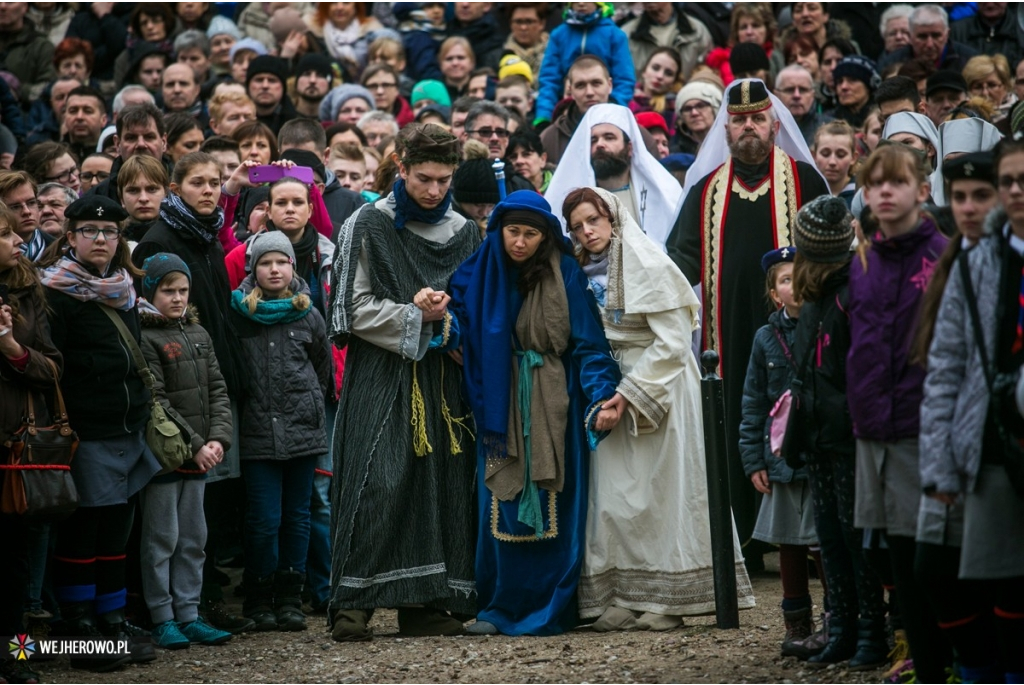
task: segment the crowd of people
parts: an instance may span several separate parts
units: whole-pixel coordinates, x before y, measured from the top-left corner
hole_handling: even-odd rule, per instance
[[[401,635],[555,635],[585,624],[595,631],[670,630],[715,609],[698,353],[716,350],[722,379],[739,608],[754,606],[749,574],[777,547],[783,595],[781,653],[820,668],[885,669],[887,682],[1023,682],[1024,657],[1024,384],[1017,390],[1024,347],[1024,129],[1024,20],[1010,3],[897,4],[757,3],[0,3],[0,442],[8,546],[0,634],[127,638],[131,654],[72,657],[71,666],[101,672],[158,659],[156,650],[223,644],[244,631],[306,631],[308,615],[323,615],[335,641],[372,640],[375,609],[394,608]],[[6,509],[18,434],[32,405],[42,426],[54,410],[55,373],[78,444],[71,466],[78,507],[62,518],[27,518]],[[185,462],[166,467],[146,440],[154,399],[180,431]],[[3,682],[39,682],[23,660],[2,662]],[[227,567],[242,568],[240,615],[226,602]],[[810,575],[823,581],[816,612]]]

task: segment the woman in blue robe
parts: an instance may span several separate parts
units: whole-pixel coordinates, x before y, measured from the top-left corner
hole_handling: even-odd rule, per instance
[[[612,398],[620,379],[619,367],[612,357],[587,279],[575,260],[546,199],[532,191],[516,191],[494,208],[482,247],[461,265],[452,280],[452,311],[460,329],[466,386],[478,429],[478,540],[476,556],[477,622],[468,628],[474,634],[556,635],[575,627],[577,619],[576,593],[584,553],[590,449],[619,421],[618,409],[601,409],[604,402]]]

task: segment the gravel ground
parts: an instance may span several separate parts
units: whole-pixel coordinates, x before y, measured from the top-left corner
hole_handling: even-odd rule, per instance
[[[159,650],[158,661],[144,666],[131,666],[111,674],[94,674],[69,669],[66,663],[34,663],[45,682],[126,683],[190,682],[199,683],[347,683],[434,682],[487,683],[512,682],[545,683],[570,682],[703,682],[860,683],[879,682],[880,671],[852,673],[841,667],[814,671],[795,659],[778,657],[779,647],[784,631],[780,609],[781,586],[777,572],[777,554],[766,557],[768,571],[752,577],[758,607],[740,613],[740,630],[717,630],[712,617],[688,618],[683,628],[665,633],[634,632],[599,635],[584,628],[556,638],[510,637],[398,638],[395,611],[380,611],[374,616],[375,639],[370,643],[340,644],[329,638],[324,617],[311,617],[309,632],[248,634],[237,637],[224,646],[209,648],[196,646],[177,652]],[[813,580],[812,595],[820,601],[821,586]]]

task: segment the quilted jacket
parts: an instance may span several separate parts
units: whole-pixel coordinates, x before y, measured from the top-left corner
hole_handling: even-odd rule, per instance
[[[240,455],[243,460],[283,460],[308,456],[320,456],[328,451],[325,415],[325,399],[331,380],[331,357],[324,319],[313,306],[309,313],[296,321],[268,325],[260,323],[232,309],[231,318],[237,333],[244,366],[247,391],[240,413]],[[303,280],[297,278],[292,281],[292,292],[309,295],[309,289]],[[244,294],[252,289],[254,279],[250,276],[239,286]]]
[[[232,437],[232,416],[226,383],[220,369],[209,333],[200,325],[197,310],[190,305],[183,319],[174,321],[163,316],[148,303],[140,304],[140,319],[142,327],[142,342],[140,346],[155,380],[155,394],[170,416],[187,435],[193,456],[210,440],[218,440],[226,450],[230,448]],[[196,472],[199,468],[190,459],[179,470],[185,472]]]

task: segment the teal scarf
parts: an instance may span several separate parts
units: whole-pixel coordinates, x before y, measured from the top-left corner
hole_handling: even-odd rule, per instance
[[[245,317],[262,324],[269,325],[294,322],[303,318],[309,314],[311,308],[308,297],[301,298],[305,301],[305,307],[300,309],[299,295],[287,299],[267,300],[262,300],[258,303],[255,313],[251,312],[246,304],[242,301],[246,294],[240,290],[234,290],[232,294],[231,304],[234,309]]]

